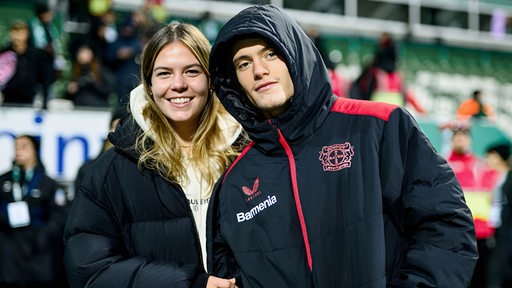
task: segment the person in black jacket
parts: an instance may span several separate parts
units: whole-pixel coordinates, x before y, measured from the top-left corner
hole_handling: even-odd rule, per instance
[[[112,73],[100,60],[96,52],[91,48],[89,44],[85,43],[79,47],[73,60],[70,79],[66,86],[66,98],[73,101],[74,105],[80,107],[109,107],[109,97],[115,90],[116,84],[115,77]]]
[[[508,140],[503,142],[492,144],[486,150],[485,157],[487,162],[491,168],[496,170],[499,175],[499,177],[493,190],[492,204],[489,222],[495,229],[495,242],[496,246],[492,256],[493,260],[496,264],[496,269],[491,272],[496,279],[487,282],[492,283],[494,280],[499,287],[512,287],[512,207],[510,202],[512,198],[512,178],[511,149],[511,144]]]
[[[411,115],[396,105],[344,98],[333,95],[326,68],[318,51],[299,25],[283,11],[272,5],[257,5],[244,9],[228,21],[219,33],[210,55],[210,72],[215,91],[223,105],[241,124],[252,140],[218,182],[211,197],[207,229],[208,271],[217,276],[225,278],[235,277],[238,287],[468,287],[478,255],[472,216],[453,172],[443,157],[438,154]]]
[[[141,60],[141,84],[131,92],[129,105],[130,113],[121,119],[114,132],[109,133],[108,139],[114,147],[102,153],[91,165],[83,180],[71,209],[65,229],[65,263],[71,287],[236,287],[233,279],[222,279],[206,275],[205,264],[206,258],[205,235],[206,213],[211,191],[214,183],[239,152],[238,143],[244,144],[241,126],[224,110],[210,88],[208,66],[209,42],[197,28],[189,24],[182,23],[168,25],[157,32],[146,45]]]
[[[0,55],[9,51],[15,52],[16,58],[16,64],[14,73],[5,86],[1,87],[3,96],[3,104],[10,106],[33,106],[37,93],[43,94],[43,88],[47,80],[48,76],[45,72],[44,52],[31,46],[30,43],[30,31],[27,23],[20,20],[15,20],[11,26],[10,33],[10,42],[6,48],[0,50]],[[2,71],[8,67],[1,67]]]
[[[15,140],[15,158],[12,170],[0,176],[0,186],[2,190],[0,194],[0,287],[24,288],[65,287],[65,279],[63,272],[62,257],[61,253],[63,249],[62,236],[66,214],[66,202],[64,190],[58,183],[47,175],[44,167],[39,157],[39,139],[31,135],[18,135]]]

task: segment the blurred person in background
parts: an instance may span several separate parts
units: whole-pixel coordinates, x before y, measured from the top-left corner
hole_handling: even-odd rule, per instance
[[[12,170],[0,176],[0,186],[2,190],[0,194],[0,287],[25,288],[43,288],[66,287],[66,280],[62,260],[63,245],[62,241],[63,229],[65,221],[66,195],[58,183],[47,175],[39,156],[40,143],[38,139],[30,135],[20,135],[15,138],[15,158]]]
[[[90,43],[91,47],[100,58],[103,65],[104,65],[113,71],[113,60],[111,56],[111,47],[118,37],[117,16],[115,12],[111,9],[109,9],[100,15],[92,15],[88,33],[84,37],[86,42]],[[70,49],[76,45],[73,41],[70,45]],[[78,41],[84,42],[84,38]]]
[[[92,163],[103,153],[113,146],[111,142],[108,139],[108,137],[106,137],[103,142],[100,153],[93,159],[88,160],[81,165],[77,173],[74,183],[74,190],[75,194],[74,197],[76,197],[83,180],[86,173],[90,168]],[[108,132],[114,132],[118,122],[122,119],[121,118],[129,113],[126,106],[117,107],[112,114],[109,124],[109,128]]]
[[[490,226],[487,217],[491,207],[482,203],[476,204],[475,201],[481,201],[483,193],[487,194],[482,199],[491,199],[492,192],[486,184],[481,182],[485,175],[488,181],[489,175],[484,160],[474,153],[472,149],[472,143],[471,126],[466,122],[452,121],[444,128],[448,128],[452,131],[450,150],[446,158],[462,188],[466,197],[466,201],[472,211],[474,222],[479,256],[469,288],[485,288],[489,280],[488,272],[490,261],[490,255],[494,245],[494,228]],[[484,211],[479,207],[484,207]]]
[[[330,59],[329,55],[327,50],[323,44],[321,31],[320,33],[314,26],[307,31],[308,35],[313,42],[313,43],[320,53],[328,71],[332,87],[332,90],[335,95],[342,97],[347,97],[347,90],[348,90],[346,81],[340,73],[336,71],[336,63]]]
[[[210,44],[203,34],[193,25],[182,23],[169,25],[159,30],[147,44],[141,58],[141,74],[142,84],[131,92],[129,105],[130,113],[120,121],[108,138],[113,147],[102,153],[87,172],[72,206],[65,231],[65,264],[71,287],[218,287],[235,288],[234,279],[221,279],[207,274],[205,269],[206,255],[205,239],[206,213],[212,188],[217,179],[239,153],[237,138],[243,135],[241,127],[222,107],[211,89],[208,68]]]
[[[221,28],[223,23],[213,18],[211,13],[210,11],[206,11],[201,14],[201,15],[198,21],[197,26],[205,35],[211,44],[213,44],[214,43],[218,33]]]
[[[65,97],[73,102],[75,106],[96,107],[109,107],[109,96],[114,93],[116,84],[114,74],[106,67],[105,67],[93,49],[87,44],[82,44],[76,52],[73,60],[70,79],[66,87]]]
[[[452,133],[451,140],[451,150],[447,156],[447,160],[454,172],[462,188],[473,188],[477,186],[477,182],[478,176],[476,175],[477,171],[477,166],[481,163],[481,159],[472,151],[472,143],[470,126],[459,125],[451,128]]]
[[[54,13],[47,3],[48,2],[39,0],[36,4],[35,13],[36,14],[29,22],[31,34],[31,40],[32,44],[35,48],[40,49],[44,52],[43,64],[42,68],[46,76],[42,88],[43,106],[45,109],[49,98],[53,97],[52,85],[61,75],[61,71],[65,69],[66,61],[63,55],[63,46],[60,33],[54,22]]]
[[[110,59],[112,59],[112,67],[116,80],[116,87],[115,92],[117,97],[115,106],[121,106],[123,102],[128,102],[122,100],[128,98],[131,90],[137,86],[140,81],[139,77],[140,71],[140,58],[143,48],[142,39],[139,30],[143,30],[142,24],[137,19],[138,12],[134,11],[127,17],[119,28],[119,35],[116,41],[111,44]]]
[[[34,104],[36,94],[43,93],[42,89],[47,82],[46,77],[49,77],[46,73],[44,57],[42,50],[34,48],[30,45],[30,33],[28,24],[25,21],[17,20],[12,23],[9,34],[10,40],[8,46],[0,50],[0,54],[15,52],[16,64],[14,73],[8,82],[2,87],[3,101],[3,105],[17,105],[30,106]],[[4,64],[0,69],[7,69]]]
[[[493,107],[489,104],[484,102],[481,90],[473,90],[471,97],[463,101],[457,108],[456,115],[459,120],[485,119],[491,121],[495,121],[495,116]]]
[[[349,90],[349,97],[356,99],[369,100],[394,104],[403,107],[410,106],[417,112],[424,115],[426,111],[413,92],[405,84],[402,75],[397,67],[398,55],[397,48],[395,42],[389,33],[385,32],[380,35],[373,57],[373,61],[368,65],[364,67],[360,75],[351,84]]]
[[[500,176],[496,184],[493,192],[491,216],[489,221],[496,230],[495,234],[496,246],[495,260],[497,261],[496,269],[498,269],[495,274],[498,278],[497,283],[503,288],[512,287],[512,206],[510,202],[512,199],[512,180],[510,152],[511,148],[511,142],[490,145],[487,149],[485,157],[490,167],[496,170]]]

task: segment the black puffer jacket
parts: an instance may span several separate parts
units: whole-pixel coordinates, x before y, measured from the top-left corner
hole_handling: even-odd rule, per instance
[[[218,184],[211,198],[208,238],[208,270],[221,277],[239,276],[237,285],[247,287],[319,287],[368,288],[397,287],[427,287],[464,288],[469,283],[477,257],[475,234],[472,218],[454,174],[446,162],[434,149],[415,121],[407,111],[394,105],[334,97],[326,69],[317,50],[298,24],[276,7],[268,5],[247,8],[227,23],[219,33],[210,56],[211,77],[219,99],[254,141],[235,162]],[[289,109],[276,118],[262,119],[237,83],[232,62],[233,41],[248,35],[262,37],[277,50],[286,63],[294,85],[294,92]]]
[[[199,287],[204,287],[205,271],[202,264],[200,245],[191,211],[186,198],[181,188],[165,180],[152,171],[138,169],[137,164],[138,157],[131,148],[140,129],[132,118],[126,118],[123,122],[109,138],[116,147],[103,153],[93,164],[80,189],[79,195],[72,206],[65,232],[65,263],[71,287],[193,287],[194,282],[204,282]]]
[[[139,156],[133,148],[137,137],[142,131],[139,124],[130,116],[121,120],[114,132],[108,136],[114,147],[106,151],[92,164],[82,183],[77,199],[73,203],[65,231],[65,263],[71,287],[177,287],[206,287],[206,275],[201,252],[200,241],[191,209],[182,188],[165,180],[154,171],[146,169],[139,170],[137,163]],[[137,113],[136,119],[141,119],[142,115]],[[132,111],[139,111],[132,106]]]

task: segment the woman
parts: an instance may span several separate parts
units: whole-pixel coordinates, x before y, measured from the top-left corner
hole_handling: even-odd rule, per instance
[[[216,180],[238,154],[237,139],[242,139],[240,125],[225,112],[210,88],[208,69],[209,42],[197,28],[188,24],[172,24],[158,31],[147,44],[141,60],[141,73],[142,85],[132,91],[130,97],[130,116],[123,118],[108,138],[115,147],[103,153],[86,175],[67,222],[64,239],[66,247],[65,262],[71,287],[236,287],[233,280],[216,278],[205,273],[205,221],[210,192]]]
[[[86,44],[82,44],[77,50],[71,73],[71,78],[66,88],[66,98],[72,100],[75,106],[102,107],[109,107],[109,97],[114,91],[115,82],[114,77],[108,69],[101,63],[94,50]]]

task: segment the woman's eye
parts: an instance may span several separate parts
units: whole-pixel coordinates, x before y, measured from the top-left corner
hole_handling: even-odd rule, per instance
[[[187,70],[186,73],[187,75],[194,76],[198,75],[202,72],[201,71],[197,70]]]
[[[170,74],[170,73],[166,71],[163,71],[159,72],[155,75],[158,77],[166,76]]]

